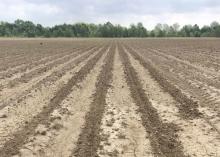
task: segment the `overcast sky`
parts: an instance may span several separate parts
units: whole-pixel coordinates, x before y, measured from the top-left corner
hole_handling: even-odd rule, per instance
[[[124,26],[129,26],[130,23],[142,22],[146,27],[150,29],[154,27],[158,23],[163,23],[172,24],[177,22],[181,25],[186,24],[199,24],[200,26],[209,24],[213,21],[220,21],[220,0],[0,0],[0,21],[7,21],[12,22],[16,19],[30,20],[35,23],[39,23],[45,26],[52,26],[56,24],[71,23],[79,22],[98,23],[103,23],[110,20],[114,24],[120,24]]]

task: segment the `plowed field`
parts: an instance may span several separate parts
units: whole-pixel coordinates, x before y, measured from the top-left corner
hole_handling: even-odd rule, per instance
[[[220,157],[220,40],[216,39],[0,39],[0,157],[137,157]]]

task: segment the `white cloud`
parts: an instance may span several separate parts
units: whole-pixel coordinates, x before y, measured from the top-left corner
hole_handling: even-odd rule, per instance
[[[0,20],[12,21],[17,19],[32,20],[37,22],[41,22],[41,21],[40,17],[44,18],[48,20],[50,19],[50,17],[60,13],[62,11],[59,7],[59,6],[54,5],[45,3],[42,4],[32,3],[22,0],[11,0],[4,3],[0,3]]]
[[[220,21],[220,1],[218,0],[165,0],[156,0],[152,1],[142,0],[76,0],[8,0],[1,0],[0,7],[0,20],[7,21],[11,22],[18,18],[26,20],[30,20],[36,23],[40,23],[47,26],[64,23],[83,22],[103,23],[107,21],[111,21],[113,23],[117,23],[128,26],[131,23],[141,22],[147,27],[151,29],[158,23],[165,23],[172,24],[176,22],[180,23],[181,25],[188,24],[194,24],[196,23],[200,25],[210,24],[213,21]]]

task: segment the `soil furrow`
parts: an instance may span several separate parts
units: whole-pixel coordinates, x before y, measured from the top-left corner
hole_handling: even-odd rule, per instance
[[[16,45],[15,49],[10,49],[11,51],[13,50],[17,53],[23,54],[24,55],[16,58],[14,58],[12,54],[12,56],[11,59],[5,62],[4,66],[0,67],[0,71],[4,71],[16,68],[18,66],[22,66],[20,67],[27,65],[30,61],[34,61],[38,60],[43,57],[50,56],[51,54],[51,56],[58,53],[68,52],[74,50],[78,50],[82,48],[81,46],[76,46],[72,48],[71,49],[69,45],[67,48],[62,49],[63,46],[59,43],[56,45],[60,45],[60,47],[56,47],[55,45],[50,45],[49,47],[45,46],[47,47],[36,45],[34,45],[38,47],[26,48],[25,49],[26,44],[25,46],[23,42],[22,44],[22,50],[20,50],[18,49],[18,45]],[[22,52],[19,52],[20,51]],[[36,53],[37,52],[39,53]]]
[[[20,102],[24,97],[26,95],[32,90],[36,88],[40,88],[42,84],[46,84],[56,80],[65,74],[65,72],[75,66],[95,52],[95,50],[92,52],[88,51],[81,55],[77,57],[72,59],[68,62],[67,62],[62,65],[58,67],[53,69],[50,73],[46,73],[46,75],[39,79],[35,80],[32,82],[31,82],[25,86],[21,86],[20,85],[21,89],[17,87],[15,90],[9,90],[8,92],[9,94],[7,95],[5,91],[3,96],[5,96],[5,98],[3,97],[0,103],[0,110],[7,106],[13,102],[15,101]],[[101,50],[100,48],[99,51]]]
[[[163,59],[155,56],[156,61],[156,63],[154,59],[151,60],[151,56],[154,55],[150,53],[149,54],[144,56],[141,52],[139,54],[144,60],[148,62],[158,71],[160,71],[159,74],[165,78],[177,88],[182,91],[182,93],[196,103],[197,101],[198,103],[198,111],[202,113],[204,119],[219,133],[219,123],[220,125],[219,116],[219,99],[220,101],[219,92],[220,90],[213,87],[208,86],[205,82],[202,82],[193,80],[192,76],[197,75],[196,70],[193,75],[192,73],[194,72],[187,74],[182,72],[185,71],[189,71],[189,69],[179,69],[174,65],[168,61],[168,63],[163,61]]]
[[[121,46],[119,50],[122,63],[123,63],[126,80],[131,92],[131,95],[134,100],[134,101],[139,108],[138,110],[141,114],[141,117],[143,125],[148,133],[149,133],[149,137],[153,152],[158,156],[177,157],[181,157],[185,156],[183,152],[183,147],[181,143],[178,139],[178,137],[177,133],[179,129],[175,124],[171,123],[164,123],[159,116],[156,109],[153,107],[146,94],[145,93],[135,70],[132,66],[126,53],[122,47]]]
[[[195,99],[190,95],[186,92],[183,92],[183,90],[179,88],[179,87],[172,83],[164,77],[163,73],[160,72],[150,61],[143,58],[141,56],[137,51],[129,49],[129,51],[134,58],[140,61],[140,62],[145,68],[149,70],[150,73],[154,78],[166,92],[173,96],[176,101],[180,103],[177,105],[179,112],[182,116],[182,117],[186,119],[190,119],[203,118],[219,135],[219,129],[218,124],[219,122],[217,117],[219,117],[218,114],[218,108],[213,110],[213,111],[208,108],[206,109],[205,107],[201,107],[197,100]],[[210,120],[209,116],[217,115],[215,119]],[[189,80],[184,80],[183,83],[187,82]],[[205,86],[204,83],[203,86]]]
[[[47,60],[52,60],[60,56],[64,53],[64,55],[66,54],[70,54],[73,51],[73,52],[81,50],[79,48],[77,49],[75,49],[71,51],[71,52],[67,51],[68,52],[56,52],[55,54],[51,54],[49,53],[46,55],[39,55],[35,58],[31,59],[30,61],[25,63],[21,65],[17,64],[17,66],[13,67],[10,68],[5,70],[6,71],[0,71],[1,77],[1,79],[5,77],[13,77],[11,76],[18,72],[24,70],[24,71],[28,69],[36,64],[41,64],[42,62],[42,64],[47,62]],[[12,60],[12,61],[16,62],[13,60]]]
[[[160,65],[162,60],[166,62],[167,66],[172,67],[174,68],[173,70],[177,71],[177,74],[181,72],[183,77],[185,77],[188,79],[190,79],[196,81],[201,81],[212,87],[219,88],[220,88],[220,82],[219,84],[220,78],[218,72],[212,72],[212,74],[205,72],[207,70],[201,70],[200,68],[196,68],[187,64],[184,64],[184,61],[180,60],[182,59],[176,60],[171,59],[173,58],[166,57],[166,55],[161,55],[154,51],[140,51],[146,53],[150,53],[151,55],[149,56],[152,56],[153,55],[156,60],[159,61],[159,65]],[[174,67],[173,66],[173,65],[177,65]],[[164,66],[163,64],[162,66]],[[203,69],[205,69],[204,67]]]
[[[62,107],[53,111],[50,115],[50,124],[49,129],[40,123],[35,131],[37,133],[28,139],[28,143],[25,144],[20,151],[19,157],[35,156],[42,157],[40,156],[47,157],[52,157],[50,156],[57,157],[66,157],[70,155],[72,150],[75,146],[82,127],[83,127],[85,114],[89,111],[89,105],[92,101],[92,95],[95,91],[95,85],[99,74],[104,63],[105,58],[107,53],[105,53],[97,63],[96,65],[83,81],[74,86],[71,93],[67,96],[61,104]],[[41,127],[42,128],[46,129],[46,134],[39,133]]]
[[[33,117],[35,116],[43,110],[45,105],[49,104],[50,99],[54,97],[57,91],[70,80],[72,76],[76,74],[87,62],[90,59],[96,55],[99,51],[95,52],[97,53],[92,54],[87,58],[80,58],[83,60],[76,60],[76,64],[74,61],[74,64],[68,65],[67,69],[64,68],[63,70],[48,78],[46,79],[48,80],[43,81],[40,87],[33,89],[25,96],[19,102],[15,102],[11,105],[7,106],[7,107],[0,111],[0,115],[7,115],[6,117],[2,119],[0,117],[0,148],[9,138],[10,140],[10,136],[20,128],[25,125],[25,122],[30,122]]]
[[[106,38],[89,39],[85,38],[62,38],[57,39],[35,38],[10,39],[2,38],[0,44],[0,157],[113,157],[192,157],[217,157],[220,153],[220,106],[220,85],[219,81],[220,63],[220,47],[218,39],[188,39],[184,38],[178,39],[144,39],[132,38],[128,39]]]
[[[178,88],[163,77],[156,68],[152,66],[152,64],[144,60],[138,53],[133,50],[129,49],[130,54],[136,59],[139,60],[142,65],[149,70],[150,74],[154,77],[154,79],[158,81],[158,83],[162,86],[164,90],[171,94],[180,104],[181,105],[177,106],[179,109],[179,111],[183,117],[187,119],[191,118],[191,119],[200,117],[201,115],[201,114],[198,109],[198,105],[197,102],[194,101],[188,97]]]
[[[44,65],[44,66],[48,64],[50,62],[55,61],[55,60],[64,56],[69,55],[75,53],[83,52],[84,51],[83,49],[76,49],[70,52],[59,52],[56,54],[47,56],[40,59],[32,60],[26,64],[22,65],[24,66],[19,66],[8,70],[3,72],[0,72],[1,78],[3,80],[0,80],[1,82],[1,84],[6,84],[6,82],[13,80],[16,78],[22,77],[22,75],[29,73],[35,70]],[[87,49],[89,49],[88,47]],[[86,50],[85,48],[85,52]]]
[[[96,63],[101,57],[103,54],[103,52],[100,52],[88,61],[86,65],[81,68],[68,82],[68,83],[63,86],[50,101],[50,103],[46,106],[45,106],[43,111],[41,112],[36,116],[27,124],[20,130],[16,132],[13,134],[13,138],[6,142],[2,148],[0,148],[0,153],[2,157],[8,157],[19,153],[19,150],[29,137],[34,134],[34,130],[35,130],[39,123],[43,124],[47,126],[48,125],[48,115],[52,113],[56,108],[60,107],[61,102],[71,93],[73,86],[82,81],[87,75],[94,67]]]
[[[72,156],[81,157],[93,157],[97,156],[97,150],[99,146],[101,139],[99,132],[100,133],[101,120],[105,110],[106,102],[105,98],[109,87],[112,80],[112,74],[113,64],[115,52],[115,45],[112,45],[107,55],[107,57],[104,65],[98,77],[96,85],[96,90],[93,96],[93,101],[90,105],[90,109],[88,113],[86,114],[84,128],[83,128],[78,140],[76,148],[72,151]]]
[[[171,95],[163,90],[157,81],[153,79],[148,70],[140,64],[138,60],[135,60],[129,53],[129,58],[133,67],[135,68],[140,79],[142,86],[145,91],[145,94],[147,94],[150,101],[154,108],[157,108],[158,113],[162,120],[165,122],[173,123],[181,129],[177,133],[181,142],[183,146],[184,154],[191,156],[197,156],[195,157],[206,156],[215,157],[215,153],[219,154],[218,145],[220,145],[220,141],[218,139],[218,133],[207,123],[202,119],[187,120],[182,118],[181,117],[176,106],[180,104],[171,96]]]
[[[217,57],[213,57],[209,54],[210,55],[201,54],[202,50],[199,50],[195,52],[194,50],[182,51],[176,53],[176,51],[168,51],[161,49],[154,49],[157,51],[161,53],[161,54],[174,59],[175,60],[182,62],[200,70],[210,74],[215,75],[217,74],[219,76],[216,72],[218,71],[219,61]],[[199,57],[199,60],[196,59],[196,57]],[[184,54],[188,54],[189,55],[184,55]],[[207,61],[207,57],[209,58]]]
[[[33,79],[33,78],[38,77],[39,77],[51,69],[60,65],[66,62],[67,62],[73,58],[77,57],[78,56],[82,54],[79,52],[75,52],[75,53],[64,55],[61,57],[51,61],[40,67],[34,70],[24,74],[19,77],[14,79],[10,81],[9,82],[6,86],[8,88],[15,88],[16,86],[21,84],[22,83],[27,83]],[[86,52],[85,50],[84,53]]]
[[[101,133],[100,133],[103,138],[101,140],[100,146],[98,150],[99,157],[108,157],[112,156],[129,157],[136,157],[134,156],[142,157],[146,156],[153,157],[154,155],[151,150],[150,142],[148,138],[149,135],[142,124],[141,119],[140,113],[137,112],[137,107],[133,101],[131,97],[129,89],[125,79],[123,68],[122,64],[119,58],[118,49],[116,49],[116,53],[114,61],[113,76],[113,80],[111,86],[108,91],[106,98],[106,103],[107,103],[106,107],[102,121],[101,129]]]
[[[167,53],[160,51],[162,50],[149,49],[152,51],[157,54],[162,56],[168,59],[173,60],[177,62],[179,62],[188,66],[204,73],[206,73],[210,75],[215,75],[213,76],[217,75],[219,77],[220,75],[217,73],[208,69],[195,64],[188,62],[190,61],[180,59],[172,55],[168,54],[165,54]]]
[[[11,57],[14,59],[6,60],[2,63],[6,63],[4,64],[6,65],[1,68],[0,66],[0,73],[3,72],[3,73],[6,72],[10,72],[10,70],[17,69],[27,66],[30,61],[33,62],[38,61],[44,58],[58,54],[63,53],[63,51],[59,52],[60,51],[56,52],[50,53],[41,54],[43,53],[37,54],[38,53],[34,54],[29,54],[26,52],[24,52],[24,56],[19,57],[21,58],[16,58],[18,59]]]
[[[53,67],[59,66],[59,64],[63,64],[61,63],[65,61],[65,58],[71,58],[78,55],[77,54],[77,53],[72,54],[70,53],[63,56],[58,57],[51,60],[46,61],[44,64],[39,65],[35,66],[35,64],[33,68],[30,67],[30,70],[25,71],[27,72],[22,72],[22,69],[21,71],[13,72],[13,75],[10,74],[10,72],[6,72],[6,75],[4,76],[4,80],[1,81],[1,91],[3,91],[5,87],[6,88],[14,88],[21,83],[28,83],[32,78],[40,76],[42,72],[43,73],[46,72]]]

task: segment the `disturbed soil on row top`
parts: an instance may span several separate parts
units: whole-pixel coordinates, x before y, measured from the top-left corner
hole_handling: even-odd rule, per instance
[[[106,157],[220,157],[220,39],[181,39],[12,39],[0,39],[0,146],[0,157]]]

